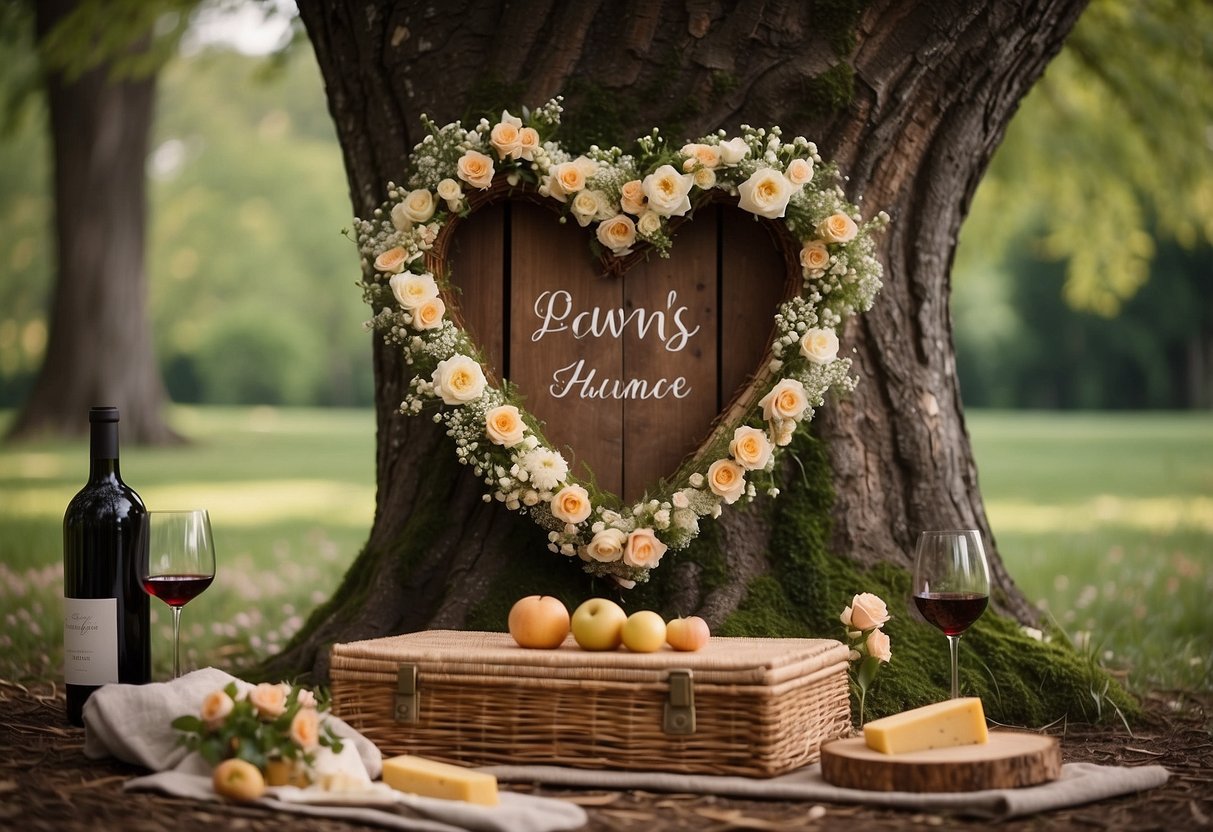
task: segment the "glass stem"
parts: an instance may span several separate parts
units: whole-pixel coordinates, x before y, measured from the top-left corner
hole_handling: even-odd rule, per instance
[[[181,610],[180,606],[173,606],[172,611],[172,678],[175,679],[181,676]]]
[[[960,695],[959,690],[958,667],[958,648],[961,635],[947,635],[949,645],[951,672],[951,699],[957,699]]]

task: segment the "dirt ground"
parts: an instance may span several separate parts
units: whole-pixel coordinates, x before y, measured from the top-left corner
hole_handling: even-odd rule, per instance
[[[116,761],[90,761],[82,755],[84,732],[64,722],[62,692],[48,686],[27,687],[0,681],[0,829],[88,832],[111,829],[144,832],[226,829],[254,832],[287,828],[300,832],[342,832],[369,827],[276,814],[259,808],[190,801],[121,791],[123,781],[143,771]],[[997,824],[1002,830],[1169,830],[1209,828],[1213,814],[1213,695],[1159,695],[1145,702],[1145,716],[1132,732],[1088,726],[1057,726],[1066,760],[1130,766],[1161,763],[1173,774],[1164,788],[1068,810]],[[944,817],[850,806],[778,801],[756,802],[692,795],[537,788],[533,791],[582,804],[590,816],[587,830],[691,830],[709,832],[728,830],[853,830],[859,832],[921,828],[965,829],[990,826]]]

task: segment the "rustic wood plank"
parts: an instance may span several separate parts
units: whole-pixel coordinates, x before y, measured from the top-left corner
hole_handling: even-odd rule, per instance
[[[584,311],[621,309],[623,298],[622,280],[599,277],[597,263],[590,255],[588,234],[573,223],[560,224],[551,211],[528,203],[511,203],[510,312],[511,318],[509,379],[519,386],[529,410],[545,423],[547,438],[566,455],[572,470],[582,477],[592,470],[600,487],[619,494],[623,484],[623,401],[598,398],[598,386],[605,380],[619,379],[624,369],[619,340],[573,331],[573,317]],[[545,317],[550,304],[556,316],[545,326]],[[574,378],[584,380],[592,373],[591,382],[569,385]]]
[[[498,203],[481,208],[458,223],[447,255],[448,272],[457,291],[444,291],[443,298],[448,307],[456,309],[464,327],[483,350],[492,377],[499,381],[506,372],[503,350],[505,333],[507,329],[505,297],[505,244],[504,233],[507,203]]]
[[[624,405],[624,455],[623,496],[626,501],[636,501],[661,478],[672,474],[684,457],[701,445],[718,410],[718,342],[717,335],[718,247],[717,206],[708,206],[677,231],[671,259],[653,256],[628,271],[624,279],[624,310],[637,318],[628,326],[623,343],[623,380],[639,380],[654,386],[661,378],[668,382],[660,398],[629,398]],[[643,338],[640,332],[640,313],[644,313],[649,324]]]

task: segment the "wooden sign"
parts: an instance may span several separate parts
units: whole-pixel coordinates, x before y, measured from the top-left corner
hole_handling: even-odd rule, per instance
[[[633,502],[702,444],[716,416],[727,408],[763,361],[772,335],[772,316],[778,304],[799,289],[799,266],[789,267],[787,234],[782,227],[718,202],[704,206],[678,228],[670,260],[642,250],[618,264],[621,274],[610,273],[590,252],[590,234],[572,222],[559,223],[551,210],[531,200],[517,196],[496,200],[445,228],[436,249],[439,268],[450,274],[457,291],[444,299],[480,345],[494,375],[517,386],[530,412],[545,423],[546,437],[569,458],[576,476],[595,478],[599,486]]]

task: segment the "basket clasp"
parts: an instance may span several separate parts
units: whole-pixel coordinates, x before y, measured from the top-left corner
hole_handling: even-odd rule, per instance
[[[398,667],[397,678],[397,689],[395,705],[395,721],[401,723],[417,724],[419,720],[420,696],[417,683],[417,666],[409,664],[403,664]]]
[[[693,734],[696,730],[696,721],[694,701],[693,674],[690,669],[671,669],[669,673],[668,680],[670,688],[669,695],[664,707],[663,730],[666,734],[677,735]]]

